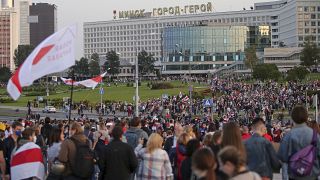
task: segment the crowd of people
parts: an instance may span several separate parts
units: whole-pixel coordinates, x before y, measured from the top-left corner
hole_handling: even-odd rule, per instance
[[[243,180],[265,180],[272,179],[274,173],[281,172],[283,180],[296,179],[317,179],[320,173],[320,149],[319,126],[316,121],[310,121],[306,108],[302,106],[294,106],[290,112],[292,121],[284,126],[280,123],[273,123],[270,127],[265,119],[258,116],[254,117],[248,124],[241,124],[237,121],[231,119],[222,123],[209,122],[209,126],[204,126],[199,120],[173,119],[167,122],[154,121],[159,126],[154,126],[148,118],[139,117],[96,121],[92,120],[66,121],[52,120],[48,117],[39,121],[19,120],[12,122],[4,122],[0,124],[0,159],[1,179],[49,179],[82,180],[97,179],[106,180],[112,179],[119,180],[166,179],[187,180],[191,179],[210,180],[222,180],[226,179]]]

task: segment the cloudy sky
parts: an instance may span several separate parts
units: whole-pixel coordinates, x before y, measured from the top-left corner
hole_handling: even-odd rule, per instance
[[[82,26],[83,22],[100,21],[111,20],[113,16],[113,10],[121,10],[142,9],[146,9],[146,11],[152,11],[152,8],[177,6],[192,5],[204,4],[208,2],[212,2],[214,8],[216,12],[226,11],[241,10],[245,7],[245,8],[249,9],[253,4],[257,2],[273,1],[275,0],[215,0],[211,1],[206,0],[32,0],[32,2],[45,2],[57,5],[58,17],[58,29],[71,24],[78,23],[78,32],[77,51],[76,57],[78,58],[83,56],[83,49],[82,51],[83,41],[82,33],[83,31]]]

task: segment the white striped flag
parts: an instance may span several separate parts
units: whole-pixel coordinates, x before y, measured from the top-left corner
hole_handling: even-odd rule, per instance
[[[34,81],[46,75],[62,71],[70,67],[75,64],[75,43],[76,25],[67,27],[53,34],[46,39],[37,46],[20,67],[16,70],[14,74],[10,79],[7,86],[7,90],[11,97],[15,100],[19,98],[22,92],[22,87],[24,87],[32,85]]]
[[[103,77],[106,75],[106,72],[102,74],[93,78],[77,82],[77,84],[90,88],[94,89],[100,82],[102,82]]]
[[[45,176],[45,168],[43,163],[43,159],[41,150],[39,146],[32,142],[28,142],[20,147],[13,155],[11,161],[11,179],[16,180],[21,179],[25,179],[33,177],[35,177],[41,180],[43,180]]]
[[[76,86],[78,85],[78,83],[70,78],[68,79],[61,77],[59,78],[67,85],[72,85],[72,81],[73,81],[73,85]]]

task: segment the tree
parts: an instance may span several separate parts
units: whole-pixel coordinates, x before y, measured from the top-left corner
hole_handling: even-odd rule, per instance
[[[106,62],[104,64],[105,69],[109,69],[108,72],[113,76],[117,74],[119,74],[120,70],[119,72],[120,66],[120,62],[119,57],[116,52],[112,50],[113,51],[109,51],[106,55]]]
[[[89,74],[89,66],[88,59],[87,59],[83,57],[79,60],[81,61],[76,61],[75,65],[74,70],[75,75],[82,76],[88,76]]]
[[[91,55],[91,59],[89,63],[89,74],[92,76],[96,76],[100,74],[99,58],[99,55],[96,53],[95,53]]]
[[[309,72],[310,71],[306,70],[308,69],[302,66],[298,66],[300,67],[294,67],[294,68],[289,70],[287,73],[287,79],[288,81],[293,80],[301,80],[305,79],[305,78]]]
[[[257,64],[253,69],[253,77],[257,79],[262,80],[262,81],[270,79],[277,80],[280,78],[281,74],[278,69],[276,65],[274,64]]]
[[[144,50],[142,51],[138,54],[138,64],[139,72],[143,75],[150,73],[153,73],[154,72],[154,68],[155,58],[154,60],[153,55],[149,54],[145,51]]]
[[[11,76],[11,72],[9,68],[7,67],[1,67],[0,70],[0,82],[6,83],[10,78]]]
[[[302,65],[308,67],[315,65],[316,65],[319,63],[316,61],[320,60],[320,55],[319,57],[320,51],[319,47],[318,49],[315,43],[310,42],[309,38],[304,44],[304,47],[301,53],[301,58],[300,56],[301,64]]]
[[[256,53],[256,48],[253,46],[250,47],[245,49],[245,54],[246,58],[244,62],[247,68],[248,67],[251,71],[252,73],[253,69],[258,62],[258,59]]]
[[[17,49],[15,49],[14,54],[14,61],[15,65],[17,68],[23,63],[33,50],[35,48],[31,45],[19,45]]]

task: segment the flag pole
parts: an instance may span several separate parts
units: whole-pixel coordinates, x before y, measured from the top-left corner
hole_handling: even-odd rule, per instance
[[[72,109],[73,93],[74,81],[74,70],[72,67],[72,71],[71,84],[71,89],[69,101],[69,114],[68,118],[69,130],[70,130],[71,113]]]

